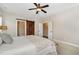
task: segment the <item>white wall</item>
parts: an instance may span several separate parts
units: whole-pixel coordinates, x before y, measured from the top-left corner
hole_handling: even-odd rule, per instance
[[[1,16],[1,12],[0,10],[0,14]]]
[[[8,26],[8,28],[7,32],[12,35],[13,35],[17,34],[15,32],[16,30],[15,31],[12,29],[16,29],[15,24],[17,24],[15,22],[15,18],[12,18],[12,15],[7,14],[9,15],[5,14],[3,14],[3,12],[0,8],[0,15],[2,18],[2,22],[1,20],[2,24],[4,24]],[[13,23],[14,23],[14,24],[13,25]],[[5,32],[6,32],[6,31],[5,30]]]
[[[16,18],[22,19],[26,19],[25,18],[11,14],[5,13],[3,15],[3,24],[7,25],[8,28],[6,32],[9,34],[13,36],[16,36],[16,32],[17,34],[16,29]]]
[[[16,36],[16,17],[10,14],[9,14],[4,13],[3,15],[3,12],[0,8],[0,15],[2,18],[2,24],[8,25],[6,26],[8,27],[7,31],[4,32],[8,32],[6,33],[10,34],[13,36]]]
[[[74,8],[65,12],[55,16],[54,19],[54,38],[58,40],[61,40],[69,42],[76,44],[79,44],[79,6],[78,8]]]
[[[3,21],[2,22],[3,12],[1,8],[0,9],[0,25],[2,25]],[[0,30],[1,33],[3,31],[1,30]]]
[[[55,40],[57,40],[70,43],[71,45],[71,43],[74,44],[78,45],[79,47],[79,7],[76,7],[65,11],[61,13],[60,13],[54,17],[54,36]],[[58,48],[58,52],[60,52],[60,54],[79,54],[79,48],[76,48],[71,46],[71,48],[69,48],[69,46],[64,43],[62,44],[58,43],[58,47],[61,47],[59,48]],[[74,50],[73,51],[73,49],[74,49]],[[70,51],[70,52],[69,53],[69,51]]]
[[[2,16],[2,11],[0,7],[0,16]]]
[[[3,17],[3,24],[4,24],[8,27],[7,32],[9,34],[13,36],[16,36],[16,17],[14,15],[8,14],[4,14]]]
[[[35,35],[39,36],[39,24],[40,22],[37,18],[35,21]]]

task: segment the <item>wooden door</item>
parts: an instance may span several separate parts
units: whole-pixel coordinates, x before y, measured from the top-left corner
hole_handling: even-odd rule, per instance
[[[26,21],[20,20],[21,21],[17,21],[17,36],[25,36],[26,34],[26,29],[25,31],[26,27],[25,24],[26,26]]]
[[[26,27],[27,25],[27,30],[26,28],[27,32],[27,35],[34,35],[34,21],[26,21],[27,23]]]

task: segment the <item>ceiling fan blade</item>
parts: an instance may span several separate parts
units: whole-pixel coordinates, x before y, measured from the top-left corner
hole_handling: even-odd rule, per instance
[[[36,14],[38,14],[38,11],[36,11]]]
[[[30,10],[34,10],[38,8],[29,8],[31,9],[27,9]]]
[[[36,3],[33,4],[37,7],[38,4]]]
[[[49,5],[43,5],[45,6],[41,6],[41,8],[49,7]]]
[[[40,10],[43,11],[44,13],[48,13],[44,10]]]

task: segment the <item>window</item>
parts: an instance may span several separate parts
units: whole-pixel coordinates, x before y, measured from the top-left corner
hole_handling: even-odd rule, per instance
[[[2,25],[2,17],[0,15],[0,25]]]

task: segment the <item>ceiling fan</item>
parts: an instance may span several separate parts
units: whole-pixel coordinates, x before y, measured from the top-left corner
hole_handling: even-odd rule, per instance
[[[36,14],[38,14],[38,12],[43,11],[41,12],[48,13],[44,10],[42,9],[50,6],[48,5],[41,6],[39,2],[38,4],[36,3],[32,3],[37,7],[35,8],[31,8],[27,10],[36,10]]]

